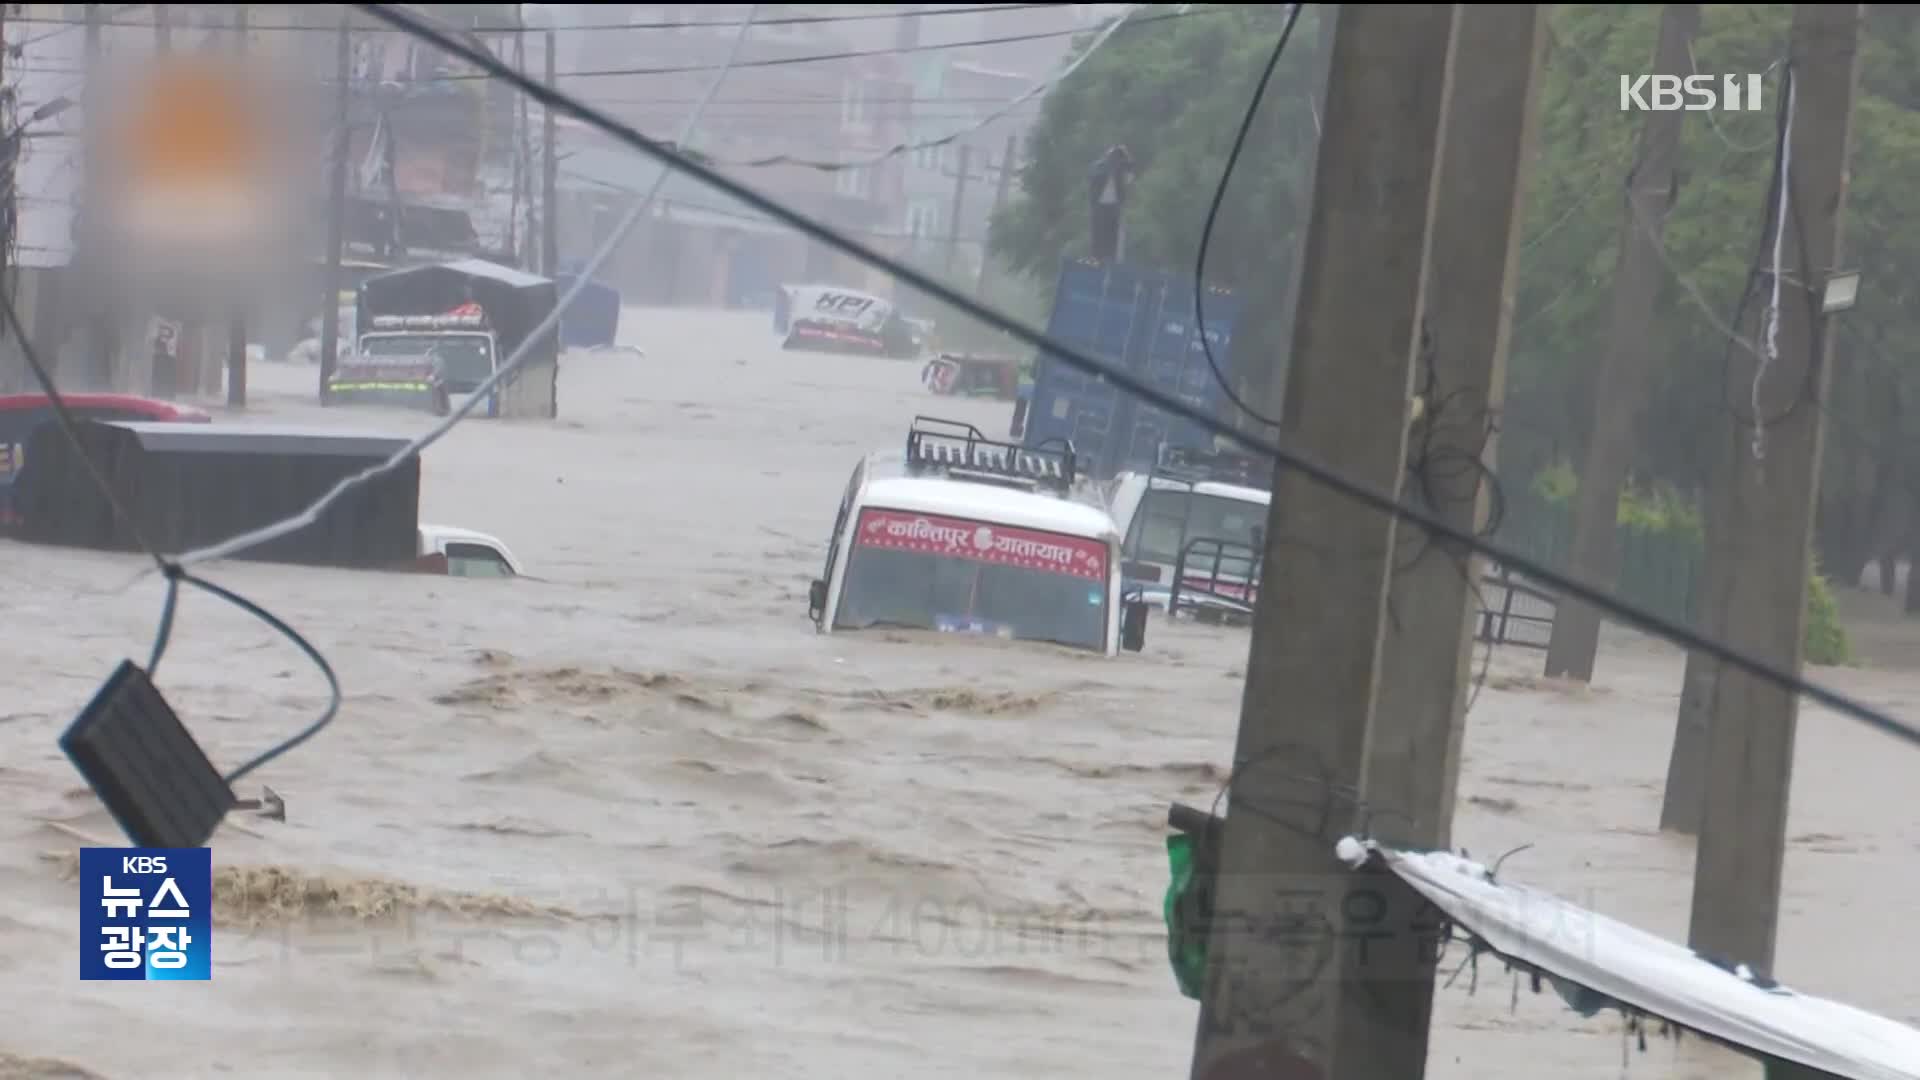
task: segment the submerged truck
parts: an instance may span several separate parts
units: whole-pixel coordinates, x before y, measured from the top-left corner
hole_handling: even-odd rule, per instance
[[[554,281],[478,258],[408,268],[368,278],[359,288],[356,320],[359,330],[352,361],[341,365],[330,383],[343,401],[404,383],[426,407],[434,408],[440,396],[457,408],[504,364],[558,305]],[[557,371],[560,342],[558,329],[549,329],[534,342],[532,352],[514,376],[493,389],[481,410],[488,417],[557,417]]]
[[[1063,262],[1046,333],[1215,417],[1228,420],[1231,404],[1209,365],[1196,320],[1192,277],[1072,257]],[[1070,441],[1088,475],[1102,482],[1124,471],[1147,472],[1159,463],[1162,446],[1212,447],[1213,432],[1140,401],[1095,375],[1084,373],[1044,350],[1036,359],[1031,390],[1023,388],[1013,427],[1028,448]],[[1205,302],[1206,338],[1224,375],[1232,375],[1230,352],[1242,302],[1230,291],[1209,287]]]

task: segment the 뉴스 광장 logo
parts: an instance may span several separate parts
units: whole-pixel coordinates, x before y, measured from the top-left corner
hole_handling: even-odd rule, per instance
[[[211,976],[211,860],[209,848],[83,848],[80,853],[80,975],[82,980],[160,981],[209,980]]]
[[[1761,111],[1763,107],[1763,76],[1759,74],[1708,76],[1641,75],[1636,77],[1623,74],[1619,76],[1620,111]]]

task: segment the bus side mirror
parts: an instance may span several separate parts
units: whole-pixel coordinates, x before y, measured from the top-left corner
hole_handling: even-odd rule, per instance
[[[810,582],[809,593],[809,617],[817,621],[823,616],[827,595],[827,582],[822,579],[815,579]]]
[[[1123,602],[1120,632],[1122,648],[1127,651],[1137,652],[1142,650],[1145,644],[1147,620],[1149,608],[1148,602],[1142,599],[1131,599]]]

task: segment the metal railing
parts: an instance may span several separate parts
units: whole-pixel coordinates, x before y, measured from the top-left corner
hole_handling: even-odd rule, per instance
[[[1476,624],[1476,639],[1491,645],[1509,645],[1545,649],[1549,643],[1557,605],[1556,595],[1525,582],[1503,567],[1491,567],[1481,577],[1478,618]]]
[[[1184,609],[1191,611],[1195,617],[1212,621],[1243,622],[1251,618],[1260,578],[1262,553],[1253,546],[1207,537],[1188,540],[1176,560],[1168,601],[1168,616],[1176,616]]]

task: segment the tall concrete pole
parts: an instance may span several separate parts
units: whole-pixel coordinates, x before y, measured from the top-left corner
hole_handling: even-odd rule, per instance
[[[1429,380],[1432,407],[1413,428],[1431,452],[1454,461],[1482,461],[1485,473],[1453,465],[1422,476],[1428,509],[1462,531],[1477,532],[1488,520],[1494,449],[1492,432],[1503,395],[1524,188],[1548,18],[1542,5],[1459,5],[1424,290],[1425,321],[1432,340],[1431,368],[1413,373],[1416,387]],[[1397,812],[1374,817],[1373,834],[1384,842],[1415,849],[1449,849],[1470,674],[1477,578],[1482,560],[1435,543],[1413,562],[1396,564],[1390,583],[1390,605],[1364,790]],[[1425,1067],[1439,943],[1427,923],[1433,914],[1419,895],[1397,878],[1383,873],[1376,878],[1386,934],[1363,974],[1362,996],[1378,1002],[1393,1038],[1359,1038],[1338,1045],[1334,1057],[1343,1076],[1421,1077]]]
[[[1282,470],[1274,486],[1263,579],[1256,606],[1201,1015],[1192,1067],[1194,1080],[1301,1075],[1352,1076],[1338,1056],[1357,1039],[1402,1039],[1380,1004],[1353,994],[1360,963],[1339,935],[1351,895],[1371,888],[1334,858],[1334,844],[1357,823],[1353,793],[1364,786],[1395,521]],[[1411,364],[1421,325],[1421,293],[1455,5],[1341,5],[1336,10],[1328,93],[1292,348],[1303,407],[1292,445],[1376,489],[1396,491],[1403,476]]]
[[[1568,566],[1574,578],[1608,587],[1618,573],[1618,500],[1634,447],[1635,427],[1646,401],[1654,308],[1665,271],[1662,255],[1665,222],[1675,197],[1675,171],[1684,111],[1647,111],[1625,196],[1606,350],[1587,380],[1591,419],[1574,502],[1573,534]],[[1556,606],[1545,668],[1547,676],[1590,681],[1596,661],[1601,623],[1599,610],[1568,597]],[[1664,9],[1654,63],[1656,74],[1684,76],[1692,71],[1690,44],[1700,25],[1699,4],[1669,4]]]
[[[1813,519],[1817,502],[1832,332],[1822,311],[1825,281],[1837,264],[1841,235],[1863,5],[1798,4],[1795,8],[1790,44],[1785,226],[1776,354],[1762,363],[1748,354],[1740,387],[1757,379],[1758,415],[1768,421],[1759,444],[1743,425],[1730,425],[1731,451],[1723,478],[1723,524],[1707,557],[1728,566],[1739,587],[1729,590],[1711,628],[1731,647],[1790,671],[1801,667]],[[1768,973],[1773,967],[1798,705],[1797,697],[1749,674],[1721,667],[1712,701],[1705,790],[1689,939],[1692,948]]]

